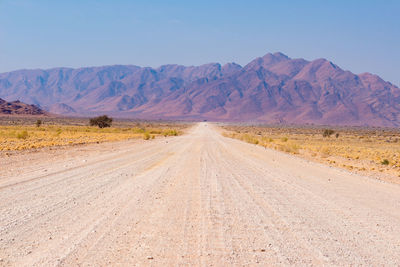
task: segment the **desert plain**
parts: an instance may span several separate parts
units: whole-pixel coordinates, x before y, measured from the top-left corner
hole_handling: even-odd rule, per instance
[[[14,150],[2,149],[0,163],[0,266],[169,266],[179,265],[202,266],[349,265],[400,265],[400,188],[396,179],[397,162],[382,153],[377,156],[388,157],[388,165],[379,163],[384,159],[352,159],[344,166],[330,162],[342,156],[337,152],[342,144],[355,141],[350,137],[354,132],[335,129],[340,136],[322,137],[324,129],[304,130],[302,135],[294,130],[225,125],[206,122],[187,124],[159,124],[140,122],[116,122],[114,127],[107,129],[95,129],[85,125],[78,125],[80,120],[61,126],[54,122],[46,122],[37,128],[32,121],[13,125],[19,128],[13,136],[6,138],[24,142],[47,138],[40,135],[41,127],[55,140],[66,138],[66,143]],[[336,142],[327,156],[311,149],[315,145],[325,146],[330,142]],[[368,170],[356,169],[357,160],[373,160]],[[95,142],[83,143],[83,132],[96,137]],[[377,177],[373,169],[379,166],[378,174],[393,169],[389,176]],[[27,138],[18,138],[18,131],[27,131]],[[392,140],[390,146],[395,147],[398,143],[386,136],[382,140]],[[7,128],[13,126],[2,124],[3,139]],[[69,143],[68,138],[82,141]],[[177,134],[162,134],[170,131]]]

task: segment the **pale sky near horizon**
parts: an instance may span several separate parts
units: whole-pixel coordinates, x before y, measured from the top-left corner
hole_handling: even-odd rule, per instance
[[[143,1],[113,0],[70,0],[66,1],[36,0],[0,0],[0,72],[29,68],[75,67],[122,64],[157,67],[164,64],[198,65],[211,62],[227,63],[232,62],[244,65],[253,59],[269,52],[281,52],[293,58],[304,58],[310,60],[318,58],[327,58],[344,69],[356,73],[369,72],[377,74],[388,81],[400,86],[400,0],[362,0],[308,0],[298,1],[288,0],[274,1],[270,0],[184,1],[149,0]]]

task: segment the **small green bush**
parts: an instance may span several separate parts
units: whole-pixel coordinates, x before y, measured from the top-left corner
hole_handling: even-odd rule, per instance
[[[146,131],[143,135],[143,139],[145,140],[149,140],[150,138],[150,134],[147,132]]]
[[[383,165],[389,165],[389,161],[387,159],[383,159],[381,163]]]

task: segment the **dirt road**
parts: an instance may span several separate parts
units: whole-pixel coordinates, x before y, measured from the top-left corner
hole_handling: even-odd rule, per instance
[[[0,166],[0,265],[25,266],[104,266],[108,265],[137,266],[168,266],[185,265],[189,266],[320,265],[400,265],[400,186],[370,179],[253,145],[222,137],[212,124],[202,123],[195,126],[185,136],[149,141],[129,141],[111,144],[102,144],[56,152],[20,156],[22,161],[4,162]]]

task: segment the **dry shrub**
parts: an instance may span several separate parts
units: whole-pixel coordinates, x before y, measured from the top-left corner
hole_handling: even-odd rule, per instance
[[[321,156],[321,157],[325,158],[330,156],[331,154],[332,153],[330,148],[325,146],[326,147],[321,148],[320,152]]]
[[[335,132],[331,129],[325,129],[323,132],[323,137],[329,137]]]
[[[149,132],[145,132],[143,135],[143,139],[145,140],[149,140],[150,139],[150,135]]]
[[[244,134],[243,136],[242,134],[241,140],[246,142],[249,143],[254,144],[258,144],[259,142],[259,140],[258,139],[254,137],[249,134]]]
[[[28,132],[25,130],[22,131],[18,133],[17,134],[17,138],[20,139],[24,139],[24,140],[28,138],[29,136]]]

